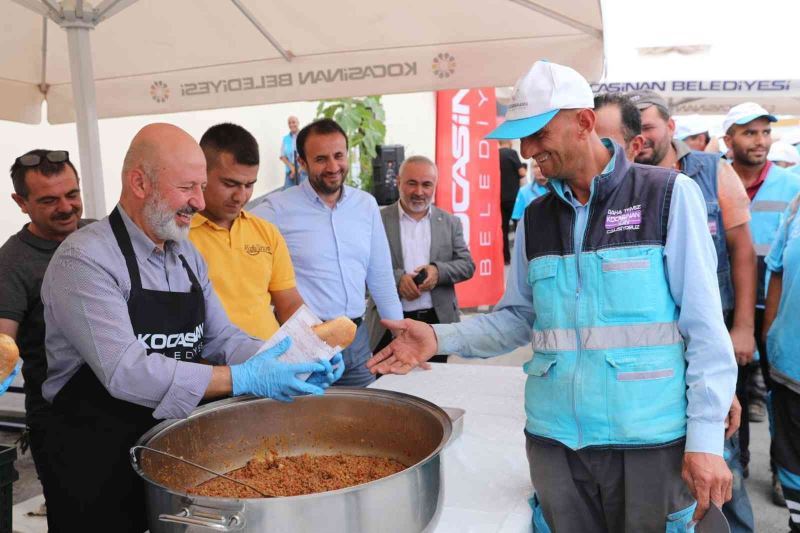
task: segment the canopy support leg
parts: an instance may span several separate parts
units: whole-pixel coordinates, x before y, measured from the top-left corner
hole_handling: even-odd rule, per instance
[[[91,218],[103,218],[107,213],[105,199],[97,113],[90,36],[91,26],[77,24],[65,27],[68,43],[73,97],[76,116],[76,124],[78,137],[84,206],[84,216]]]

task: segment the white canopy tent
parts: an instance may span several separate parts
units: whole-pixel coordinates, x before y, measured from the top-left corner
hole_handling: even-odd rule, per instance
[[[800,2],[793,0],[761,0],[755,3],[749,0],[674,0],[643,5],[640,0],[613,0],[604,3],[604,23],[607,63],[604,77],[592,80],[594,92],[612,92],[648,89],[658,92],[671,102],[673,114],[700,114],[725,115],[730,107],[746,101],[756,101],[775,114],[800,114],[800,64],[795,59],[797,55],[797,22],[800,18]]]
[[[599,79],[603,64],[602,18],[599,0],[485,0],[469,2],[462,0],[421,0],[361,2],[357,0],[292,2],[279,0],[101,0],[96,6],[82,0],[0,0],[0,119],[32,123],[41,122],[42,101],[46,99],[49,123],[77,122],[87,216],[103,216],[105,212],[97,119],[359,95],[513,84],[522,64],[542,57],[573,66],[590,79]]]

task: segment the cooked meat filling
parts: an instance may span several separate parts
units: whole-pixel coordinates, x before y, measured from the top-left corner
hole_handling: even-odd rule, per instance
[[[296,456],[281,457],[271,453],[265,457],[258,456],[250,460],[244,467],[227,473],[228,476],[242,481],[257,488],[269,496],[293,496],[335,490],[376,480],[404,470],[406,466],[392,459],[339,454],[318,456],[305,454]],[[258,498],[263,496],[247,487],[219,477],[187,489],[191,494],[213,497],[236,498]]]

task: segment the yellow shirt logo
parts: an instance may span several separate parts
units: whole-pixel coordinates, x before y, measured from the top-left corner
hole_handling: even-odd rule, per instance
[[[257,255],[263,252],[263,253],[272,254],[271,247],[266,245],[260,244],[245,244],[244,249],[247,254],[253,256]]]

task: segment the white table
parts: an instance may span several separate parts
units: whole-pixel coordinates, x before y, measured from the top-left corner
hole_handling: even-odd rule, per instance
[[[405,376],[387,375],[375,382],[371,387],[412,394],[444,407],[457,407],[466,410],[462,435],[448,446],[442,455],[444,478],[444,506],[435,533],[518,533],[531,531],[531,511],[527,501],[533,493],[525,451],[524,373],[519,367],[432,364],[431,371],[417,370]]]

